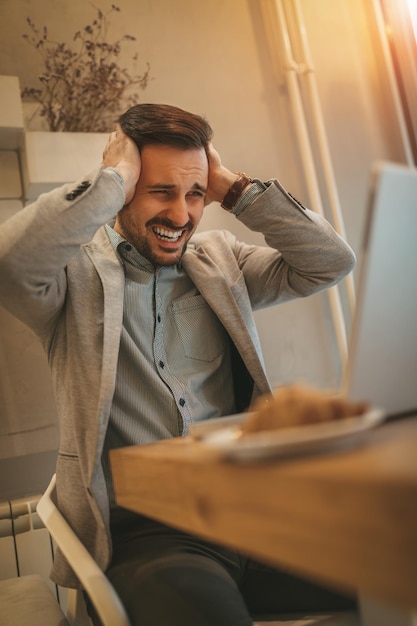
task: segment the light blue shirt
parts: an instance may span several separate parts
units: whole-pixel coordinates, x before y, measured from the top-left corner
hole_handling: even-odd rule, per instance
[[[189,424],[195,421],[232,414],[235,410],[235,403],[229,338],[223,326],[183,269],[181,264],[156,268],[110,226],[106,225],[107,234],[125,269],[124,310],[115,389],[103,453],[103,464],[111,502],[114,506],[114,500],[108,456],[109,449],[122,446],[147,444],[154,441],[187,434]],[[246,195],[246,207],[266,187],[254,184]],[[234,211],[241,211],[244,207],[239,202]]]
[[[109,448],[149,443],[153,441],[187,434],[190,422],[233,413],[235,409],[229,340],[225,329],[180,265],[155,268],[107,225],[109,236],[123,263],[125,271],[124,310],[115,390],[106,437],[103,461],[108,482],[110,478],[107,455]]]

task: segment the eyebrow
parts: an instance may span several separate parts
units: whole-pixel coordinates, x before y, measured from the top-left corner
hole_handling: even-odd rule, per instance
[[[148,185],[147,188],[150,189],[168,189],[166,190],[175,189],[177,186],[174,184],[155,183],[157,184]],[[204,193],[206,193],[207,189],[203,186],[197,183],[193,183],[192,189],[198,190]]]

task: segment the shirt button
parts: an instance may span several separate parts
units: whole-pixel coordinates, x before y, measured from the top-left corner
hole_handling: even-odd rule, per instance
[[[185,400],[184,398],[180,398],[179,403],[182,408],[185,404]]]
[[[157,319],[158,322],[161,322],[161,318],[160,314],[158,314]]]
[[[132,246],[130,244],[126,244],[125,246],[125,250],[129,252],[132,250]]]
[[[159,361],[159,366],[162,368],[164,368],[164,362],[163,361]]]

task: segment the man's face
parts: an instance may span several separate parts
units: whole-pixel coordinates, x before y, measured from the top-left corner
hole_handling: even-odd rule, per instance
[[[204,148],[182,150],[166,145],[148,145],[143,148],[141,154],[141,171],[134,197],[131,202],[119,211],[114,228],[146,258],[157,266],[176,264],[181,258],[187,242],[197,227],[203,214],[205,194],[208,182],[208,161]]]

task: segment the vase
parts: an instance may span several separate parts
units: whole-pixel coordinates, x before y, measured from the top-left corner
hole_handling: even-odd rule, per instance
[[[87,174],[101,163],[103,151],[108,138],[108,133],[53,132],[45,131],[25,131],[21,153],[22,176],[25,201],[35,200],[39,195],[65,183],[74,181]]]

